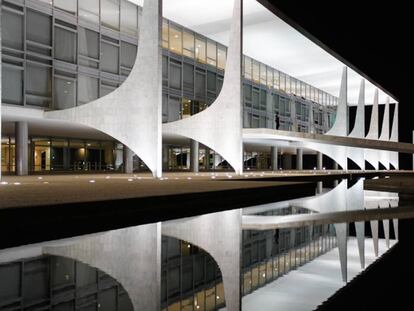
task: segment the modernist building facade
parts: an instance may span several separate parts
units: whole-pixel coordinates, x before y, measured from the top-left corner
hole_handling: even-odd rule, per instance
[[[123,160],[130,157],[130,153],[123,148],[124,141],[114,139],[111,133],[82,128],[68,129],[43,117],[39,119],[32,117],[47,111],[60,111],[83,106],[104,97],[120,87],[127,78],[135,65],[140,27],[144,27],[141,8],[125,0],[58,1],[42,0],[4,0],[2,4],[2,163],[2,173],[13,174],[22,161],[26,167],[22,172],[70,171],[131,170],[131,165]],[[160,34],[162,78],[162,108],[160,113],[164,124],[188,118],[210,107],[220,94],[224,81],[228,52],[227,47],[163,18]],[[338,102],[338,98],[247,56],[242,56],[242,128],[265,128],[308,133],[324,134],[334,125]],[[203,145],[192,148],[189,140],[176,140],[164,135],[162,146],[162,160],[163,170],[190,169],[190,163],[198,162],[195,169],[216,169],[229,168],[227,157],[218,150]],[[244,147],[244,167],[267,169],[272,165],[270,149],[265,151]],[[17,134],[22,131],[27,133],[27,152],[19,152]],[[135,159],[134,169],[145,168],[148,161]],[[191,149],[196,149],[197,155],[191,157]]]

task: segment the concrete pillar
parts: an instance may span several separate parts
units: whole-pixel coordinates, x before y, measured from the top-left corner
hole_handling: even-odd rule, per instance
[[[28,122],[15,122],[15,140],[16,144],[15,151],[16,175],[21,176],[28,175]]]
[[[297,149],[296,158],[296,169],[299,170],[303,170],[303,149],[299,148]]]
[[[271,149],[271,168],[273,171],[277,171],[278,169],[278,148],[276,146],[272,146]]]
[[[317,170],[322,170],[323,168],[323,154],[321,152],[317,152]]]
[[[160,310],[161,268],[161,223],[151,224],[109,231],[102,233],[89,235],[78,238],[69,239],[64,242],[52,242],[42,248],[43,253],[56,256],[61,256],[77,260],[99,269],[117,280],[124,288],[128,294],[134,308],[134,310]]]
[[[204,160],[205,170],[209,170],[210,168],[210,148],[206,147],[205,148],[205,156]]]
[[[334,170],[338,170],[339,168],[339,167],[337,162],[334,162],[333,167]]]
[[[132,150],[127,147],[125,144],[123,147],[123,161],[124,173],[129,174],[133,173],[133,154]]]
[[[162,161],[163,171],[167,171],[169,167],[169,147],[167,145],[163,145],[162,150]]]
[[[190,147],[190,171],[196,173],[200,172],[199,171],[199,143],[195,140],[191,140]]]
[[[282,158],[283,164],[283,169],[286,170],[290,170],[292,167],[292,155],[288,154],[284,154]]]

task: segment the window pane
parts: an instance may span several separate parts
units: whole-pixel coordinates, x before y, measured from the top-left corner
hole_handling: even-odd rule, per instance
[[[98,59],[99,59],[99,35],[97,32],[87,29],[80,27],[79,28],[79,52],[80,54],[91,58]]]
[[[68,12],[72,14],[76,14],[77,10],[77,0],[54,0],[54,6]],[[83,0],[79,1],[82,2]]]
[[[51,93],[51,79],[50,68],[45,66],[39,66],[28,63],[27,66],[26,73],[27,77],[26,84],[26,92],[27,94],[43,96],[48,97]]]
[[[80,0],[79,3],[79,17],[90,22],[97,23],[95,24],[99,23],[99,0]]]
[[[226,53],[227,53],[225,48],[220,48],[219,46],[217,56],[218,57],[218,61],[217,65],[219,69],[225,69],[226,61]]]
[[[8,67],[4,65],[2,67],[2,74],[3,78],[1,82],[2,82],[2,100],[4,103],[17,104],[23,104],[23,71],[18,69]]]
[[[76,106],[76,81],[73,79],[55,76],[55,80],[54,89],[55,89],[54,96],[54,108],[59,110],[64,109],[70,108]]]
[[[76,34],[70,31],[59,27],[55,27],[55,39],[54,50],[56,59],[72,63],[76,63]]]
[[[273,74],[274,80],[274,87],[273,85],[274,89],[279,89],[279,72],[276,70],[274,70],[274,76]]]
[[[137,36],[138,32],[138,7],[132,3],[126,0],[122,0],[121,3],[121,31],[134,36]]]
[[[245,79],[250,80],[252,79],[252,62],[251,58],[247,57],[244,57],[244,71]]]
[[[169,26],[167,21],[165,20],[163,20],[162,31],[162,47],[168,49],[169,47],[169,34],[168,36],[169,29],[168,31]]]
[[[2,14],[2,45],[19,50],[23,50],[23,16],[10,12],[4,9],[1,14]]]
[[[132,68],[135,62],[136,57],[137,53],[137,46],[134,45],[126,42],[121,41],[121,66]]]
[[[183,55],[188,56],[186,57],[194,58],[194,53],[195,49],[194,44],[194,35],[191,33],[184,31],[183,34]]]
[[[266,85],[266,80],[267,82],[266,75],[266,66],[264,64],[260,63],[260,83],[264,85]]]
[[[169,86],[172,88],[180,90],[181,88],[181,66],[177,64],[170,62],[169,73]]]
[[[26,22],[27,20],[26,31],[27,39],[31,41],[37,42],[46,45],[51,46],[51,17],[41,13],[28,9],[27,14]]]
[[[186,63],[184,63],[183,68],[183,83],[184,91],[191,92],[191,94],[194,90],[194,66]]]
[[[253,70],[252,77],[254,82],[259,83],[260,83],[259,64],[258,62],[253,60]]]
[[[195,82],[195,94],[196,96],[204,98],[205,96],[206,89],[205,80],[205,74],[203,74],[199,72],[196,71]]]
[[[178,54],[182,54],[182,35],[181,30],[175,27],[171,26],[170,25],[169,34],[169,38],[170,50],[173,52]]]
[[[206,44],[205,40],[196,38],[196,58],[198,62],[205,63],[206,61]]]
[[[120,19],[119,14],[120,5],[119,0],[101,0],[101,21],[102,25],[115,30],[119,30],[119,23]]]
[[[213,66],[216,66],[217,55],[216,54],[217,52],[216,47],[216,43],[211,41],[208,41],[207,44],[207,63]]]
[[[105,42],[102,42],[101,46],[102,50],[101,55],[101,69],[104,71],[116,74],[118,74],[119,64],[119,47],[116,46]]]
[[[92,101],[98,98],[98,79],[96,78],[86,76],[82,75],[79,75],[78,80],[78,103],[79,105],[87,103]]]
[[[267,86],[270,88],[272,88],[273,84],[273,70],[269,67],[267,67]]]
[[[216,91],[216,74],[212,72],[208,71],[207,72],[207,91],[215,93]]]

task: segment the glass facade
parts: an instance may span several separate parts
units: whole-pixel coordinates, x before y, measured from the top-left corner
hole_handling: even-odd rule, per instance
[[[97,0],[43,1],[33,0],[31,5],[15,1],[5,0],[2,4],[2,91],[2,104],[42,108],[48,110],[65,109],[90,102],[115,90],[126,78],[134,65],[137,49],[140,8],[126,0]],[[163,100],[162,115],[163,122],[169,122],[190,116],[204,109],[214,101],[222,89],[227,52],[227,48],[218,43],[168,20],[164,19],[162,29],[162,44],[163,48],[162,65]],[[243,126],[247,128],[276,128],[275,116],[279,114],[279,130],[324,133],[331,127],[334,119],[336,98],[271,67],[245,56],[243,60]],[[11,165],[2,160],[2,168]]]
[[[124,288],[114,278],[99,270],[77,261],[62,257],[44,256],[0,264],[0,310],[7,310],[92,310],[123,311],[132,311],[133,307],[130,299]]]

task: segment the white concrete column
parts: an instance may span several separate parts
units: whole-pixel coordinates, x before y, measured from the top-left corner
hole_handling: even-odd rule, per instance
[[[317,170],[323,170],[323,154],[321,152],[317,152]]]
[[[302,148],[298,148],[296,154],[296,169],[299,170],[303,170],[303,150]]]
[[[210,148],[206,147],[205,148],[205,154],[204,163],[205,169],[206,171],[210,169]]]
[[[81,238],[80,240],[76,238],[71,241],[65,241],[63,245],[52,241],[50,245],[43,247],[43,253],[56,256],[61,256],[73,259],[84,263],[101,270],[117,280],[124,288],[128,294],[135,311],[144,310],[160,310],[161,266],[161,223],[133,227],[105,232],[86,236]]]
[[[199,171],[199,143],[195,140],[191,139],[190,148],[190,171],[196,173],[200,172]]]
[[[15,122],[15,143],[16,141],[15,152],[16,175],[21,176],[28,175],[28,122]]]
[[[242,236],[242,213],[240,209],[228,211],[203,215],[174,221],[164,222],[162,225],[162,234],[187,241],[203,249],[211,255],[217,263],[220,269],[222,275],[225,295],[226,311],[241,311],[241,303],[240,279]]]
[[[271,168],[273,171],[277,171],[278,169],[278,148],[276,146],[272,146],[271,149]]]
[[[123,147],[123,172],[127,174],[132,174],[133,172],[133,154],[132,150],[125,145]]]

